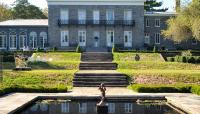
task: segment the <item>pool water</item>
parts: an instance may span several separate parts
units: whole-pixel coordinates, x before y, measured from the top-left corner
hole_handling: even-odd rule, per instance
[[[34,103],[34,104],[29,107],[18,113],[16,114],[97,114],[96,107],[97,101],[83,100],[72,100],[74,101],[68,100],[41,100]],[[129,101],[107,101],[108,109],[108,114],[184,114],[184,113],[178,110],[173,108],[167,104],[168,103],[162,101],[160,102],[145,102],[141,103]]]

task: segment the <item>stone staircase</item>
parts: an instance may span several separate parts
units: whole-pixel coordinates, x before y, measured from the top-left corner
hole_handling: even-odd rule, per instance
[[[86,52],[81,54],[81,61],[82,61],[79,66],[79,69],[80,71],[76,73],[75,74],[73,81],[73,86],[76,87],[96,87],[103,83],[108,87],[125,87],[128,85],[127,76],[123,74],[116,71],[117,67],[117,64],[112,62],[113,58],[113,57],[112,53],[104,52]]]

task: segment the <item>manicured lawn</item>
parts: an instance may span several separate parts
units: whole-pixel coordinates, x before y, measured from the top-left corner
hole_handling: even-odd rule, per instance
[[[0,94],[2,94],[12,92],[65,92],[72,87],[72,81],[74,73],[78,70],[42,70],[24,71],[19,72],[8,70],[4,70],[3,73],[3,81],[4,82],[0,83]]]
[[[33,68],[31,69],[61,69],[70,70],[74,70],[78,69],[78,68],[80,61],[81,55],[80,53],[70,52],[51,52],[47,53],[34,53],[31,58],[31,61],[29,62],[28,63],[29,66]],[[3,64],[5,70],[6,69],[13,69],[15,67],[15,63],[13,62],[7,62]]]
[[[160,54],[150,53],[139,53],[139,54],[141,58],[138,62],[134,60],[135,53],[114,53],[114,61],[119,64],[118,65],[118,71],[123,73],[127,75],[131,84],[129,87],[135,91],[142,92],[191,92],[196,94],[200,94],[200,64],[179,63],[177,62],[166,62],[162,60],[162,57],[160,60]]]

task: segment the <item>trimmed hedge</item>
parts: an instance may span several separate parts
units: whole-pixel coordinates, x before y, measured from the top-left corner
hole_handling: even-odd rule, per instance
[[[170,62],[177,62],[190,63],[200,63],[200,56],[177,56],[173,57],[167,57],[167,61]]]
[[[168,85],[170,86],[162,85],[145,85],[139,84],[135,84],[129,87],[131,88],[131,89],[138,92],[145,93],[193,93],[199,95],[200,95],[200,86],[198,85],[174,85],[176,86]]]
[[[66,92],[68,91],[68,86],[61,85],[53,87],[43,86],[36,86],[38,85],[32,86],[34,85],[30,86],[26,86],[16,85],[12,85],[10,86],[4,86],[0,87],[0,96],[14,92],[19,92],[34,93],[39,93],[43,92],[47,93]]]

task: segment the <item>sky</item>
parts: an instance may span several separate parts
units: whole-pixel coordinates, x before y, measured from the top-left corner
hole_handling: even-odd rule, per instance
[[[163,6],[161,7],[165,8],[169,8],[168,12],[170,12],[174,11],[175,4],[175,0],[156,0],[159,1],[163,1]],[[41,8],[42,8],[42,9],[47,7],[47,3],[46,0],[29,0],[30,3],[35,5]],[[1,3],[4,3],[10,5],[16,0],[0,0]]]

